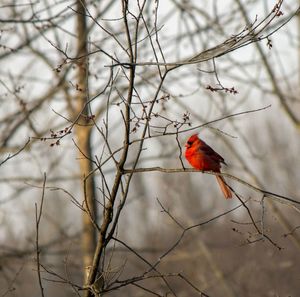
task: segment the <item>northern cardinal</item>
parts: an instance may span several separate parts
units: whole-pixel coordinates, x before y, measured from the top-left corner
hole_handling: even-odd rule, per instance
[[[217,153],[208,145],[198,137],[198,134],[193,134],[188,140],[185,146],[186,147],[185,156],[189,163],[196,169],[204,171],[211,171],[219,173],[221,168],[221,163],[226,164],[223,158]],[[232,192],[226,184],[222,176],[216,175],[217,180],[222,191],[226,199],[232,198]]]

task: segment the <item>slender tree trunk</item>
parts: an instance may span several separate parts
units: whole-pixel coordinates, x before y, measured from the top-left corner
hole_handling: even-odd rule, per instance
[[[93,225],[91,218],[96,218],[95,191],[95,187],[94,176],[89,176],[86,180],[85,178],[92,170],[92,163],[90,160],[92,154],[91,151],[91,126],[87,125],[88,121],[89,113],[88,107],[86,105],[88,98],[88,63],[87,58],[88,54],[87,43],[87,32],[85,6],[85,0],[77,0],[77,31],[78,37],[77,52],[77,56],[81,58],[77,61],[78,65],[77,76],[77,91],[75,111],[75,115],[78,119],[75,130],[77,143],[79,152],[79,164],[83,183],[82,185],[85,201],[84,205],[86,212],[83,212],[83,230],[81,242],[82,248],[84,271],[84,284],[88,276],[88,271],[92,264],[94,251],[96,246],[96,231]]]

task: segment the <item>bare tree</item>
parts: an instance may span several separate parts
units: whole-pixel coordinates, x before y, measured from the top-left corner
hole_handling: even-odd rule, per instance
[[[283,285],[276,290],[277,278],[286,272],[277,272],[287,266],[291,275],[298,268],[289,262],[296,255],[299,262],[299,198],[297,194],[297,155],[299,144],[292,129],[299,126],[297,87],[292,75],[300,70],[293,63],[297,56],[299,36],[294,33],[294,18],[299,12],[299,5],[291,1],[230,1],[230,6],[215,0],[205,6],[199,1],[89,1],[85,0],[52,2],[44,0],[25,4],[3,3],[0,59],[3,65],[0,82],[2,86],[1,141],[1,201],[6,213],[22,212],[24,217],[3,215],[3,223],[9,227],[3,236],[8,244],[1,245],[3,273],[1,280],[2,297],[26,290],[36,295],[25,286],[34,277],[41,296],[47,296],[49,292],[58,295],[97,296],[117,294],[167,296],[246,296],[274,294],[293,294],[299,290],[298,282],[292,276],[290,288]],[[230,166],[224,175],[235,197],[230,201],[223,201],[219,192],[212,190],[211,176],[219,173],[209,172],[202,174],[189,168],[183,157],[183,146],[188,136],[199,131],[204,138],[224,152]],[[267,285],[249,277],[250,270],[271,272]],[[274,254],[285,249],[293,250],[289,255],[275,254],[282,267],[267,262],[267,252]],[[35,262],[34,274],[25,261],[33,255]],[[259,255],[253,263],[252,246]],[[29,222],[25,231],[16,226]],[[30,207],[26,212],[26,200],[30,200]],[[284,133],[277,133],[281,126]],[[13,245],[22,242],[17,249]]]

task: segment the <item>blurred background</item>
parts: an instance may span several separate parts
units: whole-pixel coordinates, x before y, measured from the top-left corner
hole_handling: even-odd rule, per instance
[[[117,1],[109,0],[87,1],[3,1],[0,5],[0,142],[0,296],[83,296],[86,292],[87,275],[91,268],[98,239],[101,234],[96,225],[103,226],[108,203],[112,201],[111,223],[108,229],[112,236],[107,238],[98,269],[98,287],[89,294],[136,296],[298,296],[300,289],[299,269],[300,229],[299,204],[254,190],[251,186],[299,201],[300,159],[299,65],[300,57],[299,35],[300,31],[299,1],[245,0],[219,1],[174,0],[162,1]],[[213,175],[183,171],[191,166],[184,160],[184,144],[192,133],[197,133],[227,161],[225,172],[247,183],[227,177],[227,182],[246,204],[242,205],[237,197],[225,201]],[[124,168],[129,170],[159,167],[178,169],[173,173],[154,170],[122,175],[115,199],[111,197],[127,140],[129,146]],[[208,58],[188,64],[188,59],[215,47],[223,52],[209,51]],[[235,47],[226,46],[234,39],[241,41]]]

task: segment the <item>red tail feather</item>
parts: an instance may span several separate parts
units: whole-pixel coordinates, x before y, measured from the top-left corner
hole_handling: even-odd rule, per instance
[[[216,176],[218,182],[221,189],[223,193],[225,198],[228,199],[228,198],[232,198],[232,193],[228,186],[226,184],[222,176]]]

